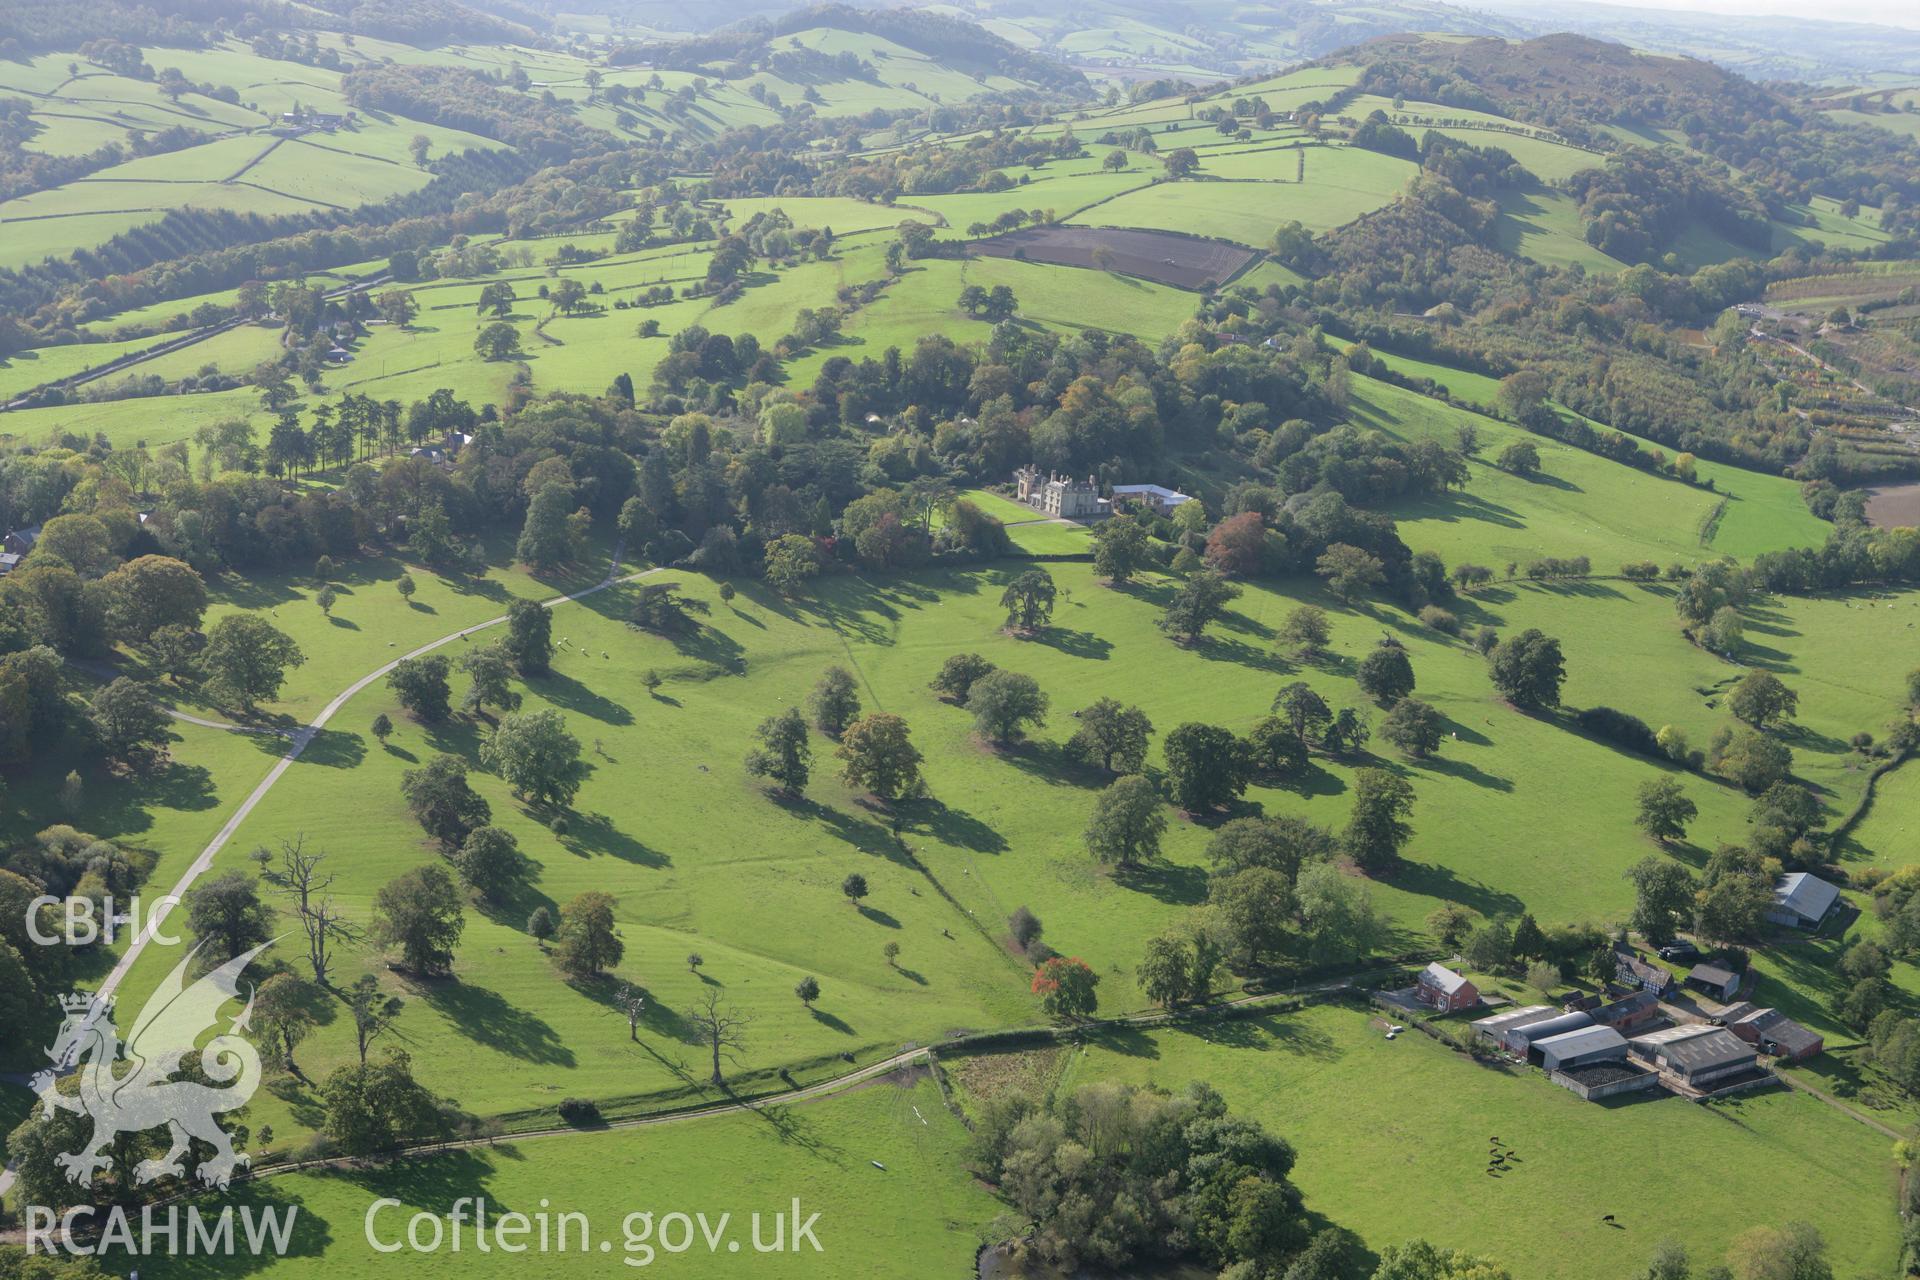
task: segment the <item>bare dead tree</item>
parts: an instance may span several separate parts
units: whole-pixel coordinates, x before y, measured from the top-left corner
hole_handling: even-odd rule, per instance
[[[637,988],[630,984],[623,983],[614,995],[613,1002],[616,1010],[626,1018],[629,1027],[630,1039],[637,1043],[637,1028],[643,1015],[646,1004],[644,994]]]
[[[733,1062],[746,1045],[745,1028],[752,1021],[751,1017],[721,1004],[718,990],[710,987],[705,994],[702,1002],[694,1006],[687,1014],[711,1052],[712,1068],[710,1082],[715,1086],[723,1085],[722,1057]]]
[[[347,989],[346,1000],[354,1022],[360,1066],[365,1070],[370,1043],[391,1028],[405,1003],[398,997],[388,996],[379,989],[378,980],[371,974],[364,974]]]
[[[329,987],[330,949],[334,943],[350,944],[358,940],[362,933],[338,912],[327,892],[336,877],[320,868],[327,855],[322,851],[306,852],[303,832],[290,841],[282,841],[278,866],[262,873],[290,901],[307,941],[309,963],[317,985]],[[260,860],[263,849],[254,856]]]

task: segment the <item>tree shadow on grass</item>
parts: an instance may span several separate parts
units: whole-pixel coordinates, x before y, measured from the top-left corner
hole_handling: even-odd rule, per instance
[[[1776,674],[1797,674],[1801,670],[1792,654],[1755,642],[1749,637],[1738,646],[1739,659],[1747,666],[1762,668]]]
[[[284,1104],[297,1122],[304,1127],[317,1131],[325,1122],[325,1108],[313,1090],[300,1079],[290,1074],[281,1073],[273,1077],[266,1085],[267,1091]]]
[[[1053,626],[1042,630],[1033,637],[1034,643],[1057,650],[1066,656],[1083,659],[1103,661],[1109,659],[1113,647],[1110,641],[1091,632]]]
[[[1594,580],[1559,578],[1555,579],[1529,579],[1526,585],[1532,591],[1548,595],[1597,599],[1626,599],[1625,593],[1608,583]]]
[[[1087,1043],[1126,1057],[1145,1059],[1158,1059],[1161,1055],[1157,1043],[1141,1028],[1130,1026],[1117,1026],[1109,1024],[1090,1030],[1086,1037]]]
[[[1191,906],[1202,902],[1206,898],[1207,876],[1202,868],[1164,861],[1157,861],[1114,868],[1112,875],[1114,882],[1130,890],[1142,893],[1169,904]]]
[[[555,671],[539,678],[537,687],[541,695],[561,708],[613,725],[627,725],[633,722],[632,713],[624,706],[614,702],[595,692],[573,677]]]
[[[597,813],[574,815],[569,821],[566,835],[560,838],[561,845],[578,856],[600,854],[617,858],[630,863],[656,869],[668,867],[674,863],[669,855],[620,830],[606,814]]]
[[[902,831],[924,835],[947,845],[979,852],[996,854],[1006,852],[1011,846],[994,828],[963,810],[951,807],[938,800],[926,799],[901,805]]]
[[[219,803],[211,772],[206,767],[169,761],[166,765],[148,774],[127,790],[115,787],[109,790],[105,808],[122,814],[121,830],[144,829],[152,823],[144,811],[148,806],[180,811],[196,811],[211,808]],[[87,803],[90,816],[89,829],[102,830],[106,824],[93,825],[102,806],[99,789],[89,788]],[[127,824],[135,816],[145,820],[136,827]]]
[[[201,1214],[209,1217],[239,1201],[246,1220],[263,1221],[269,1213],[287,1225],[286,1248],[231,1249],[220,1255],[217,1264],[186,1265],[179,1272],[233,1277],[265,1271],[290,1258],[321,1258],[336,1242],[330,1221],[315,1209],[311,1199],[297,1200],[288,1188],[258,1178],[235,1182],[217,1207],[202,1201]],[[97,1246],[100,1267],[108,1274],[126,1274],[135,1266],[145,1270],[149,1261],[122,1251],[105,1241]],[[409,1204],[451,1204],[451,1199],[408,1201]],[[354,1223],[347,1238],[361,1240],[360,1224]],[[433,1163],[428,1161],[400,1161],[393,1168]],[[183,1189],[190,1195],[200,1190],[197,1182]],[[461,1193],[449,1186],[445,1195],[453,1198]],[[341,1176],[323,1171],[322,1176]]]
[[[571,1067],[577,1062],[574,1053],[562,1043],[556,1029],[539,1017],[508,1002],[500,993],[466,983],[433,983],[422,988],[422,998],[468,1038],[500,1050],[516,1058],[539,1065]]]
[[[1403,861],[1385,880],[1400,890],[1446,902],[1456,902],[1475,910],[1488,919],[1517,916],[1526,905],[1516,895],[1495,889],[1480,882],[1463,880],[1450,868],[1438,865]]]
[[[803,797],[788,797],[775,793],[773,802],[799,818],[818,822],[837,838],[862,852],[899,861],[900,852],[887,827],[872,821],[863,821],[812,799]]]
[[[1272,1038],[1265,1024],[1267,1020],[1244,1017],[1225,1016],[1196,1021],[1185,1028],[1195,1037],[1213,1046],[1253,1049],[1265,1048]]]
[[[1409,761],[1413,768],[1464,780],[1476,786],[1505,793],[1513,791],[1513,784],[1509,779],[1488,773],[1471,764],[1461,760],[1437,755],[1430,755],[1421,759]]]
[[[486,1151],[453,1150],[424,1157],[394,1160],[381,1165],[348,1165],[323,1174],[364,1189],[369,1201],[387,1197],[409,1205],[452,1205],[461,1198],[484,1188],[486,1210],[491,1220],[515,1210],[490,1183],[496,1172],[493,1162],[511,1150],[503,1146]],[[404,1217],[396,1214],[389,1222],[400,1222],[404,1230]],[[303,1203],[299,1217],[304,1221],[309,1211]],[[274,1257],[270,1252],[262,1252],[262,1258]]]
[[[1262,1019],[1261,1024],[1268,1034],[1270,1049],[1322,1061],[1337,1061],[1342,1055],[1333,1038],[1323,1030],[1294,1018],[1280,1018]]]
[[[816,1122],[799,1108],[788,1106],[772,1106],[753,1109],[753,1113],[766,1122],[783,1145],[796,1146],[836,1166],[842,1164],[843,1149],[821,1136]]]
[[[1232,663],[1271,674],[1283,675],[1295,670],[1290,662],[1269,650],[1234,638],[1218,635],[1204,635],[1197,643],[1187,647],[1189,651],[1208,661]]]
[[[815,1021],[841,1034],[850,1036],[856,1034],[855,1029],[842,1019],[817,1007],[809,1007],[809,1012]]]
[[[365,740],[357,733],[339,730],[323,729],[314,733],[302,751],[299,761],[330,768],[349,769],[356,767],[364,760],[366,753]],[[263,740],[277,742],[281,740],[263,736]]]
[[[1348,790],[1348,784],[1343,776],[1311,761],[1304,771],[1277,784],[1305,798],[1340,796]]]
[[[1493,741],[1482,733],[1461,721],[1443,714],[1443,723],[1453,739],[1476,746],[1489,746]]]
[[[863,903],[856,903],[856,909],[863,918],[887,928],[896,929],[902,928],[900,921],[889,913]]]
[[[1090,765],[1071,753],[1065,743],[1039,740],[1026,740],[1013,749],[1000,753],[1002,759],[1017,769],[1051,785],[1099,789],[1109,784],[1115,776],[1096,766]]]

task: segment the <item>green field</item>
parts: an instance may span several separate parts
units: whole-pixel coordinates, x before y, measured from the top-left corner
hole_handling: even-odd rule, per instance
[[[1678,501],[1680,510],[1696,520],[1692,544],[1681,534],[1675,511],[1664,511],[1657,521],[1677,537],[1659,540],[1659,556],[1676,549],[1688,557],[1705,550],[1744,557],[1783,547],[1819,545],[1830,527],[1809,512],[1794,481],[1704,459],[1695,461],[1698,480],[1714,482],[1712,490],[1698,490],[1682,497],[1670,493],[1679,483],[1631,472],[1572,448],[1534,437],[1537,447],[1558,450],[1577,469],[1600,477],[1607,486],[1624,485],[1642,497],[1626,499],[1630,507],[1590,511],[1595,518],[1611,519],[1627,510],[1648,511],[1646,504]],[[1431,379],[1461,401],[1491,408],[1496,402],[1498,382],[1487,376],[1385,352],[1374,353],[1398,374]],[[1440,419],[1449,417],[1448,409],[1396,388],[1387,388],[1392,401],[1425,431],[1447,438]],[[1525,432],[1482,417],[1451,411],[1451,426],[1470,420],[1485,440],[1500,432],[1501,445]],[[1508,554],[1498,547],[1533,554],[1573,554],[1538,550],[1527,552],[1524,544],[1487,544],[1481,550],[1486,555]],[[1586,551],[1601,565],[1625,560],[1626,541],[1604,555]],[[1508,492],[1524,494],[1522,509],[1536,501],[1555,501],[1554,495],[1510,488]],[[1704,544],[1698,535],[1721,502],[1725,504]],[[1567,496],[1567,514],[1590,509],[1586,499]],[[1625,541],[1638,536],[1632,529],[1622,528],[1618,535]],[[1632,436],[1645,448],[1661,448],[1656,443]],[[1501,477],[1488,475],[1489,483],[1499,484]]]
[[[1577,204],[1569,196],[1545,189],[1526,192],[1502,192],[1499,198],[1501,216],[1495,228],[1500,249],[1550,267],[1571,268],[1577,266],[1590,272],[1605,273],[1619,270],[1624,265],[1587,243]]]
[[[1090,792],[1044,745],[998,755],[972,741],[966,714],[934,701],[924,686],[946,654],[969,647],[1040,680],[1059,717],[1116,688],[1129,689],[1161,729],[1195,718],[1244,728],[1283,678],[1307,678],[1338,705],[1357,700],[1342,670],[1387,622],[1410,646],[1421,690],[1458,729],[1438,758],[1406,769],[1420,798],[1407,868],[1373,887],[1376,900],[1400,928],[1413,928],[1443,899],[1504,915],[1525,904],[1545,922],[1618,918],[1631,892],[1621,872],[1648,849],[1631,824],[1633,789],[1658,767],[1494,702],[1481,660],[1467,646],[1368,612],[1339,611],[1333,664],[1296,671],[1266,653],[1265,635],[1298,594],[1251,586],[1219,637],[1191,653],[1171,646],[1155,628],[1157,583],[1124,594],[1094,585],[1086,565],[1054,564],[1064,594],[1051,635],[1027,644],[999,635],[998,572],[937,574],[912,582],[822,584],[818,598],[784,604],[753,587],[713,611],[700,639],[676,646],[626,629],[617,591],[557,613],[558,674],[528,686],[529,705],[559,708],[593,750],[574,832],[557,840],[484,774],[475,781],[538,868],[525,893],[499,912],[471,916],[454,983],[411,989],[403,1025],[423,1079],[486,1115],[529,1110],[571,1091],[606,1098],[664,1096],[680,1087],[671,1071],[640,1068],[595,1046],[618,1047],[594,994],[564,985],[521,930],[527,911],[596,887],[616,894],[629,949],[621,973],[653,993],[655,1035],[687,1052],[677,1010],[713,980],[759,1019],[744,1068],[822,1061],[843,1049],[870,1059],[893,1044],[1031,1017],[1022,976],[991,941],[1015,905],[1043,906],[1049,935],[1102,971],[1102,1009],[1137,1008],[1131,957],[1198,892],[1203,829],[1177,823],[1163,864],[1135,883],[1099,872],[1077,848]],[[248,848],[309,832],[331,852],[350,915],[399,867],[430,857],[399,801],[399,774],[434,751],[473,752],[476,732],[462,721],[424,730],[408,723],[378,685],[345,705],[320,752],[303,757],[244,824],[221,858],[232,866]],[[1702,709],[1697,691],[1725,680],[1724,667],[1681,640],[1663,592],[1596,584],[1592,588],[1487,590],[1466,612],[1505,631],[1536,625],[1563,639],[1573,706],[1603,700],[1704,741],[1723,714]],[[878,824],[820,770],[809,803],[785,808],[762,798],[737,763],[753,722],[798,699],[829,662],[851,663],[867,704],[905,713],[924,752],[933,801],[909,807],[904,837],[925,871],[901,861]],[[1868,689],[1799,668],[1795,654],[1872,653],[1888,641],[1836,600],[1755,615],[1770,659],[1801,692],[1800,772],[1843,804],[1860,780],[1841,739],[1857,725],[1883,723],[1899,694],[1895,677]],[[498,610],[497,597],[462,595],[408,608],[377,580],[353,584],[327,622],[300,589],[244,597],[314,646],[284,705],[298,715],[413,642]],[[1249,799],[1339,825],[1348,766],[1327,763],[1300,792],[1256,788]],[[1696,779],[1697,845],[1738,836],[1746,803],[1733,789]],[[324,1028],[301,1051],[310,1075],[352,1051],[339,1026]],[[855,868],[875,883],[870,910],[855,913],[838,898],[838,880]],[[788,990],[807,971],[826,987],[818,1015],[803,1011]],[[292,1132],[305,1104],[293,1095],[265,1105],[277,1131]],[[382,710],[403,726],[384,750],[363,729]],[[132,974],[128,998],[158,978],[163,956],[147,956]],[[1479,834],[1502,826],[1536,833],[1522,845],[1489,844]],[[658,699],[638,688],[650,666],[668,678]],[[701,980],[678,962],[692,948],[709,959]],[[878,955],[888,939],[904,947],[899,971]],[[793,929],[767,929],[774,902]],[[674,752],[648,749],[670,733]]]
[[[1920,848],[1920,770],[1903,767],[1879,780],[1875,789],[1873,802],[1864,819],[1852,831],[1848,842],[1849,850],[1880,865],[1895,868],[1906,865],[1913,849]]]
[[[289,1280],[400,1266],[421,1277],[557,1273],[582,1267],[661,1266],[678,1275],[737,1275],[742,1263],[726,1242],[736,1245],[757,1275],[891,1278],[909,1255],[916,1271],[956,1274],[971,1263],[980,1231],[996,1212],[996,1201],[960,1167],[968,1136],[924,1074],[917,1079],[887,1079],[827,1101],[671,1125],[503,1144],[382,1169],[292,1174],[249,1185],[233,1198],[240,1204],[263,1207],[298,1202],[300,1214],[288,1257],[263,1263],[247,1258],[244,1273]],[[585,1214],[590,1224],[592,1262],[557,1249],[545,1256],[477,1254],[469,1224],[463,1251],[381,1256],[368,1244],[364,1220],[375,1199],[399,1200],[375,1220],[375,1237],[384,1245],[403,1238],[414,1213],[448,1215],[456,1194],[485,1196],[490,1218],[511,1211]],[[673,1231],[649,1238],[636,1221],[629,1246],[628,1215],[650,1212],[659,1231],[666,1215],[704,1213],[717,1231],[720,1214],[731,1214],[731,1229],[714,1252],[697,1231],[690,1252],[668,1253],[658,1242],[679,1243]],[[768,1255],[752,1253],[752,1214],[762,1215],[762,1242],[771,1242],[776,1212],[788,1215],[797,1196],[803,1219],[819,1214],[812,1232],[820,1247]],[[153,1260],[152,1273],[165,1278],[240,1275],[243,1269],[163,1257]],[[627,1044],[625,1057],[644,1062],[644,1051]]]
[[[1072,1056],[1059,1081],[1062,1089],[1110,1079],[1180,1088],[1189,1080],[1202,1079],[1299,1148],[1294,1176],[1311,1209],[1361,1234],[1372,1249],[1416,1237],[1494,1257],[1523,1280],[1611,1280],[1633,1269],[1665,1238],[1681,1239],[1699,1264],[1717,1258],[1734,1236],[1753,1225],[1807,1219],[1822,1229],[1837,1275],[1886,1275],[1899,1249],[1891,1193],[1894,1174],[1885,1139],[1809,1097],[1777,1089],[1701,1106],[1658,1095],[1616,1104],[1590,1104],[1548,1083],[1540,1073],[1487,1069],[1417,1033],[1386,1041],[1356,1009],[1324,1005],[1299,1014],[1259,1018],[1203,1031],[1100,1037]],[[1489,1136],[1496,1136],[1521,1158],[1504,1177],[1485,1172]]]
[[[1179,231],[1264,247],[1281,225],[1296,220],[1315,232],[1335,228],[1391,201],[1416,171],[1411,163],[1353,147],[1306,148],[1305,183],[1294,182],[1295,151],[1288,147],[1203,160],[1202,175],[1215,163],[1236,171],[1252,166],[1254,172],[1275,172],[1276,178],[1201,183],[1198,187],[1183,183],[1157,183],[1082,211],[1070,221],[1083,225],[1126,227]]]

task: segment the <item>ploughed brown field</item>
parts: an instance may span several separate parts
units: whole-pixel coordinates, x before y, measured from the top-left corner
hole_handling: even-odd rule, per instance
[[[1920,483],[1883,487],[1872,491],[1867,503],[1866,513],[1870,523],[1882,528],[1920,525]]]
[[[973,242],[969,251],[987,256],[1018,257],[1037,262],[1108,270],[1193,290],[1208,282],[1222,284],[1256,257],[1253,250],[1229,243],[1149,230],[1047,226],[1028,228]]]

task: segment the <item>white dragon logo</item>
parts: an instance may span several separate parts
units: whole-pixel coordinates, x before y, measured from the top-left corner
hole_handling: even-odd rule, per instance
[[[117,1135],[167,1127],[173,1144],[162,1158],[143,1161],[134,1170],[137,1184],[186,1173],[182,1159],[194,1138],[213,1148],[215,1155],[199,1164],[196,1174],[205,1185],[224,1188],[250,1157],[234,1151],[229,1137],[213,1117],[246,1105],[263,1079],[258,1051],[238,1033],[247,1027],[253,1006],[251,986],[246,1006],[224,1032],[215,1035],[199,1052],[199,1070],[217,1086],[173,1078],[203,1032],[217,1023],[222,1007],[238,997],[242,972],[270,942],[232,959],[189,985],[185,978],[198,946],[184,958],[144,1005],[127,1038],[123,1054],[132,1069],[115,1075],[123,1050],[111,1018],[111,1003],[76,994],[62,1001],[68,1014],[48,1055],[56,1068],[39,1072],[31,1081],[48,1117],[58,1108],[93,1118],[92,1140],[80,1151],[54,1157],[73,1182],[85,1185],[110,1161],[106,1153]],[[69,1094],[57,1088],[61,1072],[75,1068],[84,1056],[88,1062],[78,1070],[78,1090]]]

